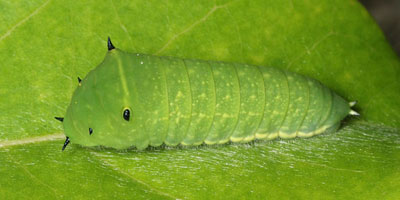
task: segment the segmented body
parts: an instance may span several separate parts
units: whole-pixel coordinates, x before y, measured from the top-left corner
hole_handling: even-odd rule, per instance
[[[158,146],[164,143],[172,146],[179,145],[221,144],[228,142],[246,142],[257,139],[308,137],[321,133],[329,129],[335,130],[340,122],[350,111],[349,103],[316,80],[298,74],[275,68],[232,63],[183,59],[127,53],[113,48],[99,66],[88,74],[74,93],[64,121],[65,132],[72,142],[90,146],[101,145],[121,149],[133,146],[142,149],[148,146]],[[127,108],[131,111],[131,118],[128,122],[121,115]],[[93,134],[88,134],[88,128],[92,129]]]

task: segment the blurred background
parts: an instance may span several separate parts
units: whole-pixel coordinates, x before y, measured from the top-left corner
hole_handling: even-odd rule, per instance
[[[360,0],[361,4],[362,3],[375,19],[383,31],[387,39],[399,57],[400,55],[400,0]]]

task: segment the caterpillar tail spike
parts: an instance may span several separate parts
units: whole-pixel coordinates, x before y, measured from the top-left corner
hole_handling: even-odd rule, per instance
[[[359,116],[361,115],[357,112],[353,110],[350,110],[349,114],[355,116]]]
[[[64,118],[62,117],[55,117],[55,119],[60,121],[63,122]]]
[[[82,83],[80,82],[82,81],[80,77],[77,77],[78,81],[78,83]]]
[[[108,46],[108,50],[111,51],[113,49],[115,49],[115,47],[112,43],[110,37],[108,37],[108,43],[107,41]]]
[[[353,102],[349,102],[349,106],[352,107],[356,105],[357,103],[357,101],[351,101]]]
[[[62,151],[64,151],[67,146],[70,142],[69,137],[66,137],[66,139],[62,148]]]

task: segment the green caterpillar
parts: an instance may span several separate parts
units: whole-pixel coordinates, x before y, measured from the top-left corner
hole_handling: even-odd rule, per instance
[[[138,149],[165,144],[171,146],[180,145],[222,144],[228,142],[247,142],[257,139],[308,137],[337,129],[341,120],[349,114],[358,115],[350,107],[356,103],[349,103],[316,80],[294,73],[271,67],[262,67],[242,64],[172,58],[128,53],[115,48],[108,37],[108,52],[103,62],[93,70],[82,80],[78,78],[79,84],[72,97],[65,118],[55,118],[63,122],[66,138],[63,151],[70,141],[86,146],[103,146],[123,149],[134,146]]]

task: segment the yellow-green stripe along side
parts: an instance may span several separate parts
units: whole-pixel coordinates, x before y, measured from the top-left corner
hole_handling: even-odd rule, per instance
[[[182,142],[185,137],[191,120],[192,98],[189,79],[187,70],[185,64],[182,60],[178,59],[172,59],[165,57],[161,57],[159,61],[160,61],[160,66],[165,73],[166,77],[166,83],[168,96],[169,116],[169,123],[167,136],[164,142],[168,145],[173,146],[177,145]],[[158,57],[154,57],[154,59],[158,59]]]
[[[212,68],[212,72],[215,84],[216,103],[215,108],[215,112],[212,126],[208,135],[204,142],[207,144],[225,143],[229,141],[230,136],[235,128],[238,121],[238,118],[240,106],[240,93],[239,82],[237,77],[237,73],[235,67],[231,64],[224,63],[220,62],[208,62]]]
[[[216,99],[215,94],[215,89],[211,66],[206,62],[202,61],[190,60],[184,60],[185,65],[186,65],[190,83],[191,93],[191,111],[191,120],[185,137],[181,144],[186,145],[199,145],[203,143],[205,139],[208,135],[214,118],[215,110]]]
[[[287,81],[286,76],[282,70],[276,68],[268,67],[258,67],[262,73],[265,85],[265,105],[263,118],[256,132],[256,139],[273,139],[278,137],[279,130],[286,116],[288,108],[289,100],[289,90]]]
[[[247,141],[255,139],[255,133],[262,119],[264,113],[265,101],[265,94],[264,81],[261,73],[258,67],[249,65],[237,64],[233,64],[236,68],[237,73],[239,81],[240,89],[240,109],[239,118],[236,127],[231,136],[230,139],[233,142]]]

